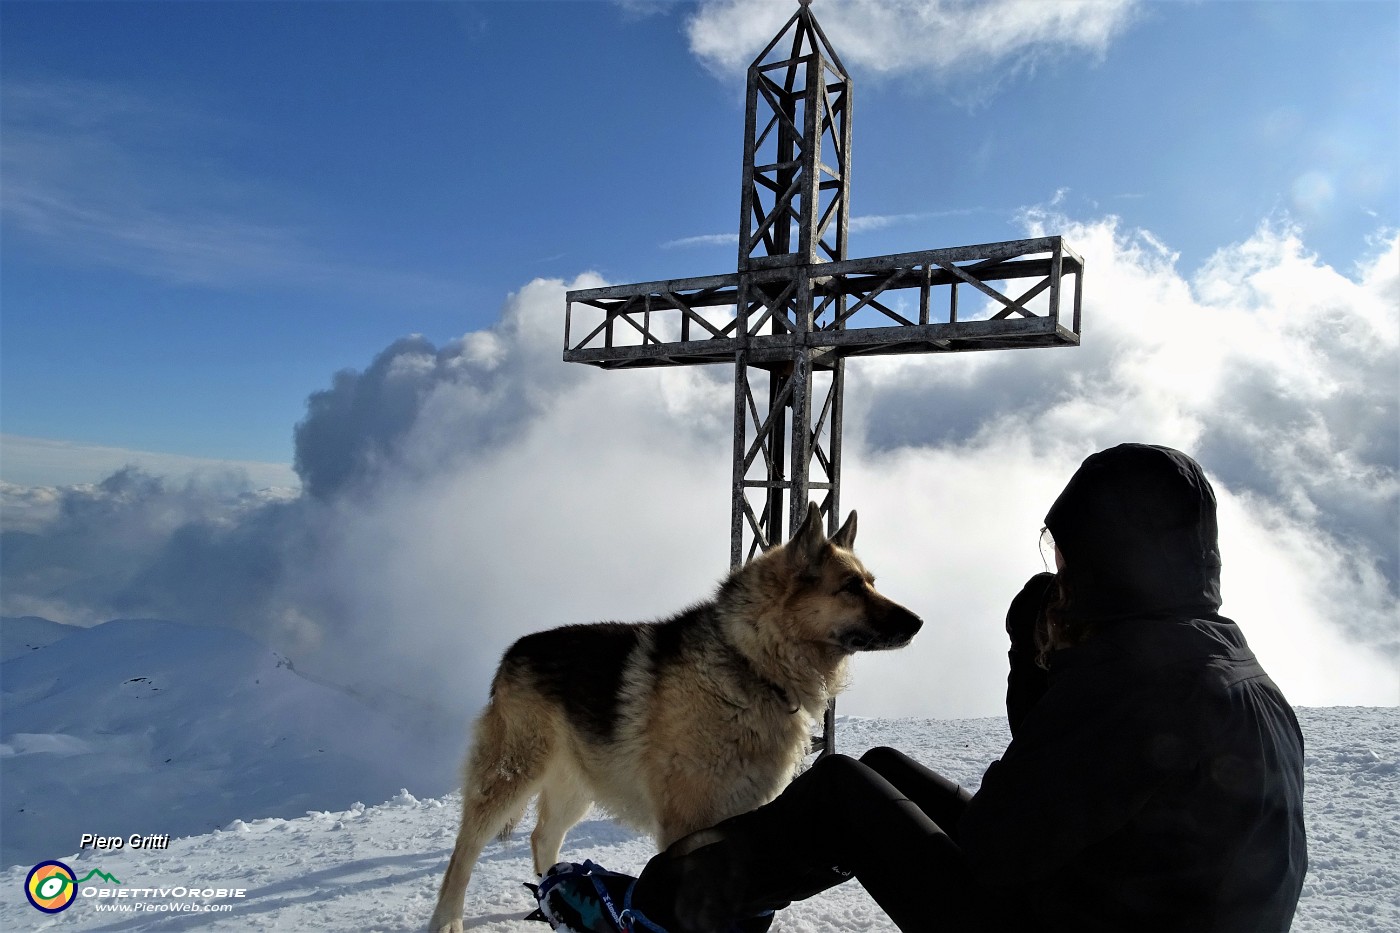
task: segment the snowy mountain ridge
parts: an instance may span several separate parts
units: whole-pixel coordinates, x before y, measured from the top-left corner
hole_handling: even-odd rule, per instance
[[[215,829],[239,817],[298,816],[314,806],[346,806],[359,799],[384,800],[404,783],[404,774],[421,775],[420,791],[442,794],[453,787],[466,725],[460,718],[386,710],[332,686],[303,677],[287,659],[235,630],[149,620],[116,620],[89,628],[64,627],[66,634],[33,618],[0,622],[0,642],[9,658],[0,667],[0,785],[4,795],[0,818],[0,865],[27,864],[71,848],[83,832],[117,837],[153,833],[189,836]]]

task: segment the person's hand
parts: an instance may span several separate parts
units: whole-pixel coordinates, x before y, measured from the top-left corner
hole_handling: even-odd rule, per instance
[[[1005,627],[1010,638],[1012,651],[1028,651],[1033,658],[1036,651],[1035,631],[1043,618],[1046,604],[1053,596],[1056,574],[1042,572],[1031,577],[1013,600],[1006,616]]]
[[[1047,672],[1037,664],[1036,630],[1043,624],[1045,607],[1056,591],[1056,575],[1047,572],[1037,574],[1028,580],[1011,604],[1006,617],[1006,630],[1011,640],[1006,699],[1008,722],[1014,738],[1025,716],[1045,692],[1048,686]]]

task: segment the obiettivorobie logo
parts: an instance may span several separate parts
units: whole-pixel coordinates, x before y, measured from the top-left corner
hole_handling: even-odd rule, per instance
[[[81,878],[77,878],[72,869],[62,861],[50,860],[38,864],[28,873],[25,884],[26,897],[32,906],[45,913],[55,914],[67,909],[76,898],[80,885],[97,878],[106,883],[120,885],[120,881],[113,876],[94,868]]]
[[[26,876],[25,891],[29,903],[38,910],[52,915],[69,908],[78,897],[93,901],[93,908],[98,911],[212,913],[231,911],[234,905],[228,901],[246,899],[247,891],[243,888],[181,884],[167,887],[143,887],[126,885],[113,875],[95,868],[80,877],[65,863],[53,859],[36,864]]]

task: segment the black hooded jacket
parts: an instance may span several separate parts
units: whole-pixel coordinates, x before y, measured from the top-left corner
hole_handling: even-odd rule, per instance
[[[1307,864],[1303,814],[1303,741],[1291,707],[1255,659],[1237,625],[1221,615],[1214,493],[1197,463],[1176,450],[1127,444],[1088,457],[1045,517],[1063,557],[1071,596],[1065,615],[1093,627],[1088,639],[1052,654],[1048,678],[1012,676],[1007,702],[1014,737],[1002,759],[990,766],[959,827],[959,840],[981,882],[1028,918],[1027,929],[1096,933],[1280,933],[1290,927]],[[1032,619],[1048,578],[1037,575],[1012,610]],[[1023,642],[1030,627],[1010,619],[1013,664],[1025,664],[1032,653]]]

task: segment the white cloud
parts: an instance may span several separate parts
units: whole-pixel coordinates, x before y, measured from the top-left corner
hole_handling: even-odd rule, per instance
[[[1101,56],[1112,40],[1134,20],[1135,0],[988,0],[976,4],[954,0],[826,0],[813,10],[845,66],[869,73],[922,75],[939,80],[973,78],[994,84],[1007,74],[1032,68],[1045,57],[1071,53]],[[741,74],[793,12],[792,5],[761,0],[707,0],[687,23],[692,53],[720,74]]]
[[[852,216],[848,222],[848,231],[854,234],[879,230],[898,225],[915,222],[933,216],[945,216],[970,214],[971,210],[960,211],[910,213],[883,215],[862,215]]]
[[[738,246],[738,234],[705,234],[691,236],[670,240],[661,244],[662,249],[685,248],[699,246]]]
[[[852,234],[867,233],[937,217],[964,216],[983,212],[985,208],[967,208],[941,211],[878,215],[853,215],[848,222],[848,232]],[[704,234],[670,240],[661,244],[661,248],[666,249],[706,246],[737,246],[738,234]]]

